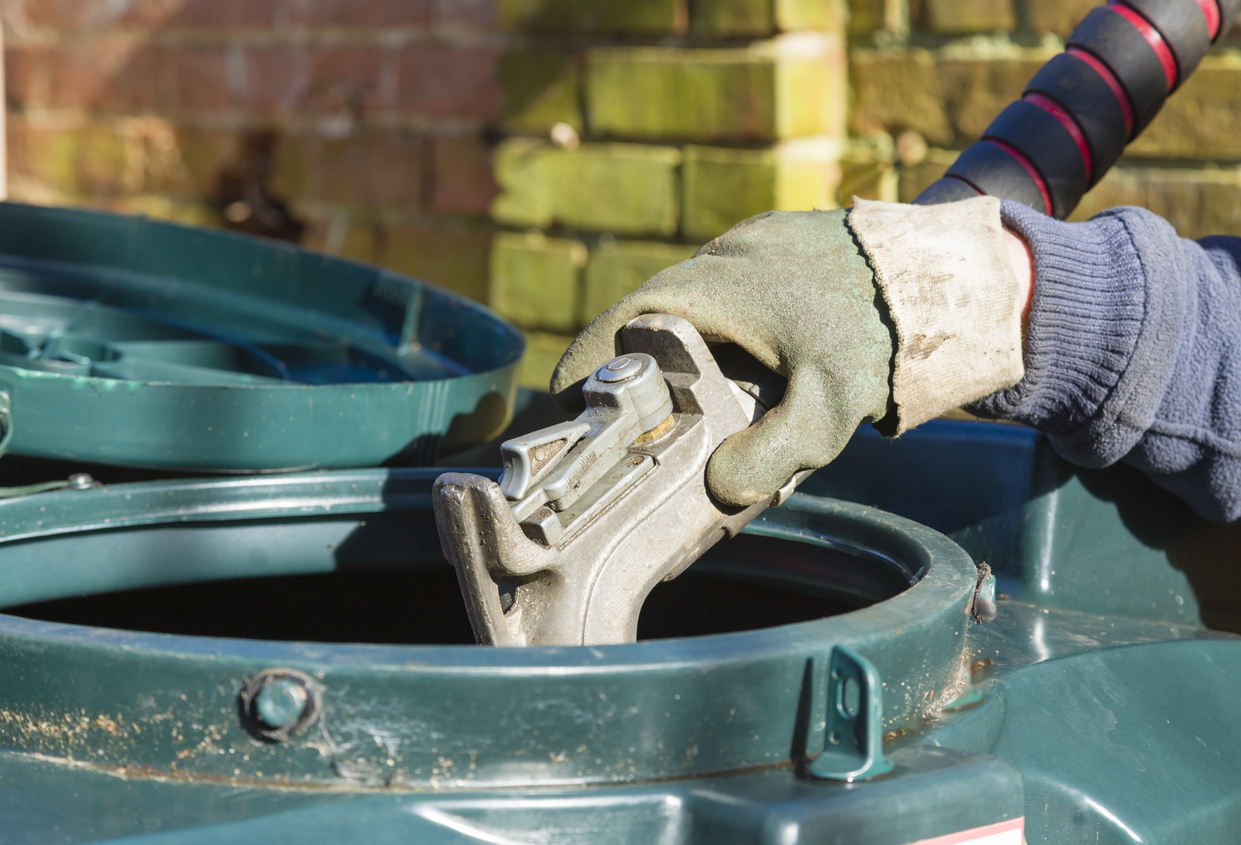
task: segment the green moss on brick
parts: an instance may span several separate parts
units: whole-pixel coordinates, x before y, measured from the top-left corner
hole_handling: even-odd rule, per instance
[[[374,264],[385,260],[382,252],[384,244],[383,229],[380,223],[376,220],[364,218],[356,218],[349,221],[349,225],[340,241],[338,254],[348,259]]]
[[[686,0],[497,0],[497,14],[501,26],[505,29],[563,33],[678,34],[685,32],[687,23]]]
[[[686,238],[706,240],[717,236],[739,221],[764,211],[776,209],[777,199],[777,166],[774,154],[769,150],[734,150],[692,146],[686,148],[684,174],[685,190],[683,228]]]
[[[498,145],[493,155],[493,167],[496,183],[501,192],[491,203],[491,215],[494,220],[507,225],[545,228],[553,224],[553,206],[548,163],[549,155],[553,148],[541,141],[523,138],[511,138]]]
[[[626,144],[589,144],[570,150],[527,139],[511,139],[499,145],[495,158],[496,180],[502,192],[492,206],[493,218],[506,224],[545,227],[557,223],[574,229],[630,234],[672,235],[678,230],[680,152],[674,148]]]
[[[501,58],[498,70],[498,78],[502,93],[502,123],[508,130],[520,132],[543,132],[558,123],[565,123],[580,131],[583,126],[580,104],[580,73],[578,61],[574,56],[543,50],[510,52]]]
[[[846,61],[843,52],[835,51],[820,57],[799,57],[781,58],[776,64],[776,116],[775,137],[783,139],[817,135],[844,135],[847,93],[845,81]]]
[[[12,158],[14,174],[27,177],[55,191],[69,195],[104,196],[124,193],[127,170],[125,138],[112,126],[99,125],[71,128],[25,128],[18,122],[14,134],[20,133],[20,144]]]
[[[572,332],[578,328],[580,273],[587,260],[587,247],[580,241],[558,238],[549,238],[537,233],[525,234],[498,232],[492,242],[491,262],[490,306],[502,316],[522,327],[557,332]]]
[[[489,257],[493,231],[487,226],[463,226],[399,223],[388,225],[381,230],[379,263],[397,272],[429,282],[481,302],[487,302],[489,279]]]
[[[883,130],[895,135],[908,128],[918,132],[934,145],[964,146],[978,138],[994,118],[1024,90],[1025,84],[1055,52],[1044,47],[1023,50],[1011,47],[993,54],[936,54],[926,50],[853,50],[850,55],[850,76],[853,98],[850,119],[853,131],[861,135]],[[1181,92],[1168,103],[1177,102]]]
[[[699,247],[695,246],[645,242],[616,242],[609,244],[602,244],[592,251],[585,271],[581,323],[586,324],[610,305],[636,290],[650,278],[662,270],[691,257]]]
[[[574,151],[557,150],[549,156],[553,208],[556,221],[572,228],[621,234],[676,234],[679,215],[679,176],[680,152],[674,148],[621,144],[583,145]]]
[[[100,203],[96,200],[89,203],[95,207],[102,207],[114,212],[130,215],[142,215],[155,219],[166,220],[192,226],[212,227],[221,225],[221,219],[217,210],[204,204],[174,200],[166,196],[140,193]]]
[[[848,18],[845,0],[773,0],[775,23],[777,28],[782,31],[819,30],[823,31],[840,32],[845,28],[845,22]],[[866,0],[870,5],[882,8],[883,4],[870,0]]]
[[[81,141],[79,133],[71,130],[55,133],[32,132],[26,142],[27,146],[23,162],[28,174],[57,190],[75,192],[80,190],[77,175],[77,162]]]
[[[1133,205],[1148,209],[1168,221],[1182,237],[1197,238],[1210,235],[1241,235],[1241,172],[1214,168],[1193,169],[1170,167],[1139,167],[1122,165],[1112,169],[1087,196],[1069,219],[1073,221],[1084,220],[1107,208],[1122,205]]]
[[[959,153],[955,151],[938,149],[930,149],[922,160],[915,164],[901,165],[899,169],[898,194],[898,202],[911,202],[924,190],[940,178],[955,161]]]
[[[1056,2],[1030,2],[1025,4],[1025,14],[1027,22],[1034,33],[1040,36],[1051,32],[1065,39],[1076,26],[1095,6],[1100,5],[1096,0],[1056,0]],[[868,2],[868,0],[854,0],[854,2]]]
[[[841,206],[850,206],[855,195],[866,199],[896,202],[898,193],[898,176],[895,164],[897,158],[893,138],[883,133],[866,138],[855,139],[841,157],[841,180],[837,192],[837,203]]]
[[[804,210],[835,207],[839,174],[832,144],[824,143],[796,143],[763,150],[741,150],[691,146],[685,149],[683,234],[690,239],[706,240],[717,236],[741,220],[768,210]]]
[[[177,152],[182,167],[181,172],[169,177],[153,181],[155,188],[171,193],[180,193],[196,197],[209,197],[216,190],[220,171],[235,160],[240,143],[239,133],[230,130],[226,131],[189,127],[176,127],[175,132]]]
[[[586,97],[589,129],[592,133],[640,139],[681,138],[695,140],[762,140],[840,132],[844,110],[844,59],[829,49],[818,55],[782,55],[773,49],[689,49],[644,47],[640,48],[598,48],[587,53]]]
[[[521,386],[536,390],[547,391],[555,368],[563,354],[574,338],[570,335],[553,334],[542,332],[524,332],[526,343],[526,351],[520,365],[518,379]]]
[[[720,36],[766,36],[778,31],[784,32],[810,30],[831,31],[842,31],[846,17],[843,0],[695,0],[692,11],[691,30],[697,34]]]
[[[695,0],[690,29],[697,34],[724,36],[762,36],[771,34],[774,30],[773,0]]]
[[[854,37],[872,35],[885,27],[885,4],[874,0],[848,0],[848,34]]]
[[[1018,25],[1013,0],[923,0],[927,28],[933,32],[945,34],[959,34],[980,33],[1012,30]],[[1054,5],[1044,3],[1035,5]]]
[[[605,48],[588,52],[586,85],[589,125],[593,133],[641,138],[773,138],[776,129],[775,68],[772,59],[741,50],[688,50],[657,48]]]
[[[1127,157],[1137,156],[1170,159],[1241,161],[1241,55],[1231,52],[1220,56],[1208,56],[1195,72],[1166,104],[1152,123],[1134,142],[1126,152]]]
[[[93,126],[80,132],[80,145],[77,152],[76,175],[78,189],[85,193],[104,194],[126,192],[125,182],[128,160],[125,138],[111,127]]]

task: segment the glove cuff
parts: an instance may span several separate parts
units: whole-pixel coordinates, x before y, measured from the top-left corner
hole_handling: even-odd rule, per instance
[[[1021,317],[1018,284],[1005,248],[998,198],[980,197],[931,207],[870,201],[855,197],[848,223],[869,260],[896,329],[897,345],[894,359],[892,394],[897,416],[895,431],[897,435],[945,412],[1019,383],[1023,376]]]

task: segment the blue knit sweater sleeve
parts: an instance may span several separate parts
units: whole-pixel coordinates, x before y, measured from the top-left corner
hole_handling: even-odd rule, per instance
[[[1146,210],[1128,207],[1110,209],[1083,223],[1061,223],[1013,202],[1003,203],[1003,222],[1027,239],[1034,257],[1035,289],[1025,355],[1026,375],[1021,382],[976,404],[977,413],[1029,423],[1048,434],[1054,448],[1068,460],[1097,468],[1121,461],[1132,464],[1210,519],[1233,522],[1241,517],[1241,238],[1213,237],[1195,241],[1179,238],[1169,223]]]

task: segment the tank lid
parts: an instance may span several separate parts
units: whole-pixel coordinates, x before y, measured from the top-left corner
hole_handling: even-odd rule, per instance
[[[428,464],[439,450],[456,451],[498,435],[511,414],[523,341],[519,332],[483,307],[442,289],[378,268],[319,254],[282,242],[99,212],[0,203],[0,388],[11,396],[12,453],[140,467],[218,471],[367,466],[389,461]]]

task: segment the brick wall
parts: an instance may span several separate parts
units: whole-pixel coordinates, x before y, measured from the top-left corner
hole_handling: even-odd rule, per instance
[[[1094,2],[1090,0],[55,0],[4,0],[11,196],[27,201],[91,205],[293,238],[313,247],[387,265],[485,301],[527,331],[530,347],[523,380],[541,387],[569,338],[601,309],[738,220],[763,210],[831,207],[854,196],[910,200],[1008,103]],[[1185,236],[1241,230],[1241,40],[1218,47],[1118,166],[1086,200],[1078,217],[1119,202],[1144,205],[1168,217]]]
[[[528,383],[545,386],[551,369],[572,336],[603,308],[741,219],[764,210],[835,206],[841,183],[847,113],[845,11],[828,0],[620,0],[616,2],[499,0],[499,22],[527,46],[504,60],[509,102],[527,104],[503,116],[492,163],[500,192],[491,207],[492,219],[506,229],[492,242],[491,306],[528,330],[529,350],[524,376]]]
[[[8,0],[3,6],[6,47],[10,196],[23,201],[94,206],[291,238],[317,248],[387,265],[485,300],[492,226],[487,209],[494,194],[487,132],[499,122],[505,107],[497,70],[505,50],[490,0]]]

